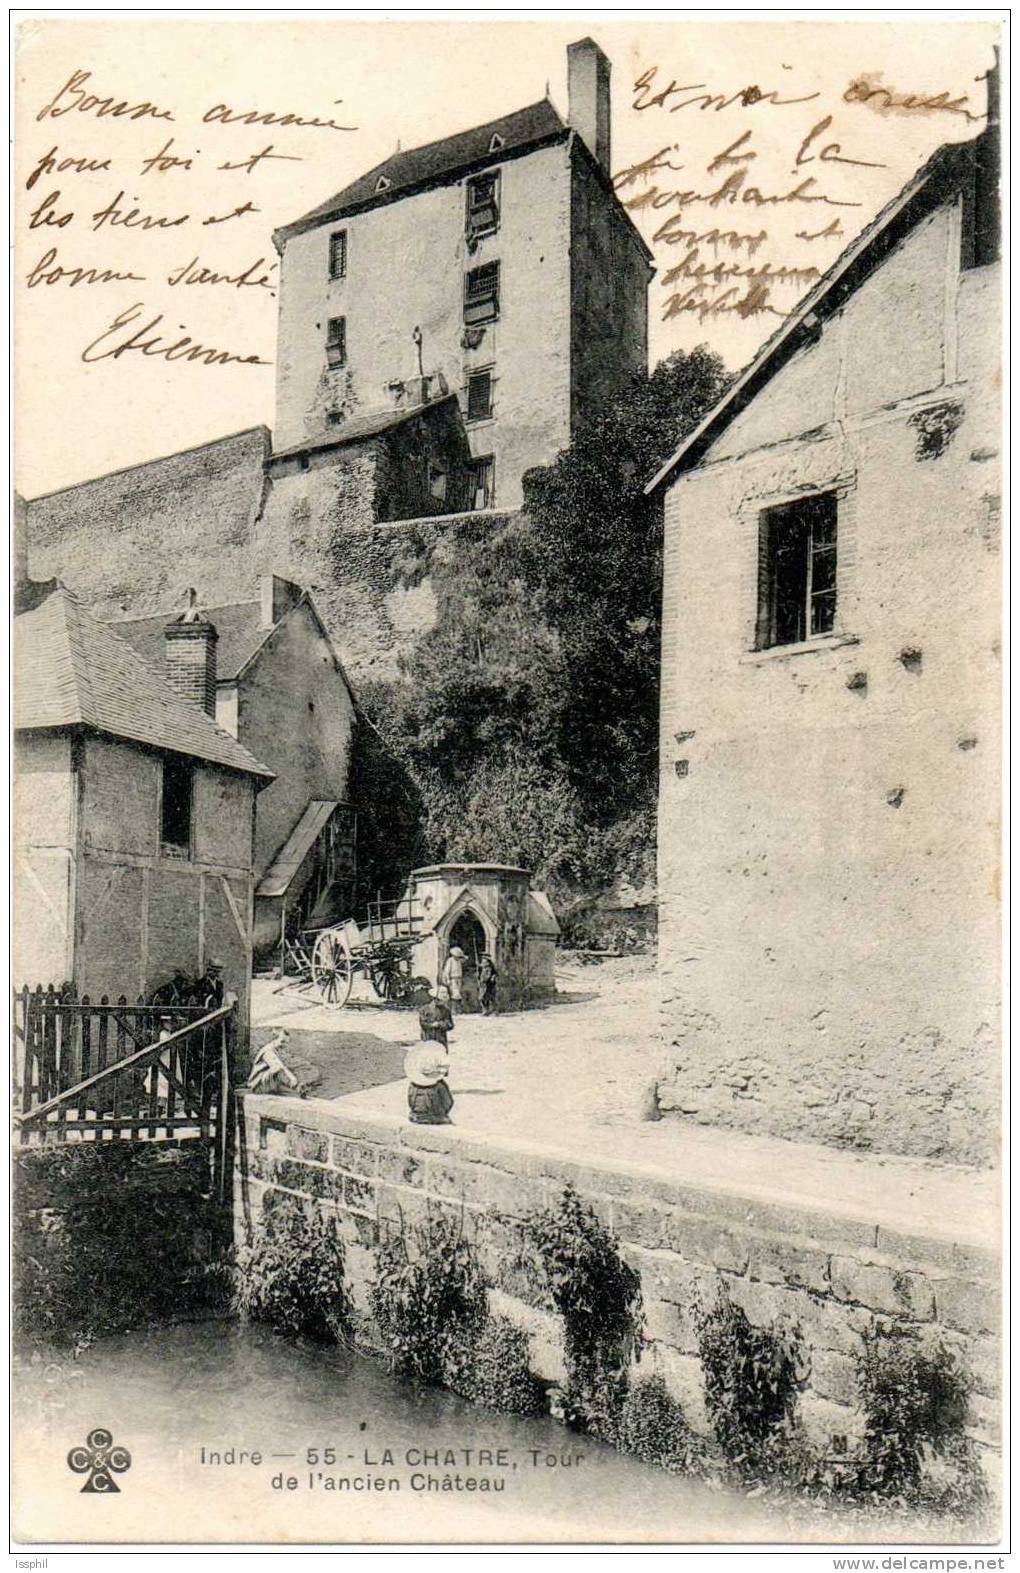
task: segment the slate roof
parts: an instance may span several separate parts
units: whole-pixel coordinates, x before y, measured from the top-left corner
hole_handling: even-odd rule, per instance
[[[387,408],[347,420],[330,435],[305,440],[288,448],[275,451],[271,457],[274,461],[313,451],[328,450],[367,439],[398,427],[416,417],[441,409],[449,410],[458,403],[456,393],[449,393],[439,398],[402,409]]]
[[[151,667],[107,625],[92,617],[66,588],[59,586],[39,607],[15,617],[14,642],[15,684],[14,725],[17,730],[85,726],[98,732],[182,754],[271,781],[273,774],[199,708],[173,692]]]
[[[416,148],[399,151],[297,220],[278,229],[273,236],[277,245],[291,236],[329,220],[404,196],[414,189],[453,177],[476,164],[484,165],[568,135],[570,131],[548,98],[480,126]],[[390,183],[383,191],[377,190],[381,178]],[[495,151],[492,146],[494,136],[503,144]]]
[[[261,626],[262,612],[259,600],[202,608],[202,618],[214,626],[218,635],[217,648],[217,681],[232,681],[271,632]],[[173,612],[165,612],[151,617],[118,621],[112,627],[152,667],[161,672],[164,662],[164,629],[173,616]]]
[[[773,333],[731,387],[646,484],[644,493],[651,495],[680,472],[694,467],[728,426],[787,361],[817,333],[823,321],[834,314],[909,231],[958,189],[960,180],[968,174],[988,132],[970,141],[944,145],[935,151],[911,179],[844,250],[829,269]]]

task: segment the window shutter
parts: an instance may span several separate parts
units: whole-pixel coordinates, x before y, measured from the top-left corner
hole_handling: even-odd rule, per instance
[[[467,398],[467,417],[470,422],[488,418],[492,412],[492,379],[489,370],[470,374],[468,379]]]
[[[499,262],[492,262],[472,270],[466,275],[465,288],[464,321],[467,326],[495,320],[499,315]]]

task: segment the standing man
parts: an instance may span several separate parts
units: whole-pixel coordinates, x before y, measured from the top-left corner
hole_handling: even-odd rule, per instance
[[[464,963],[466,955],[461,947],[456,945],[451,948],[442,973],[442,980],[449,991],[450,1000],[452,1005],[460,1005],[462,998]]]
[[[497,970],[491,956],[487,953],[482,956],[479,966],[478,975],[479,1001],[481,1009],[483,1015],[490,1015],[496,1012],[496,994]]]

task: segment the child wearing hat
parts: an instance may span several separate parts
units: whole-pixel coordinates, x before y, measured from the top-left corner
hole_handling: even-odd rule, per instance
[[[431,990],[429,1000],[419,1013],[419,1019],[421,1038],[441,1044],[445,1050],[448,1046],[448,1035],[454,1025],[453,1016],[449,1006],[449,991],[443,984]]]
[[[450,1123],[449,1114],[454,1101],[446,1080],[449,1068],[445,1047],[435,1042],[423,1042],[410,1049],[405,1060],[405,1073],[408,1079],[408,1096],[409,1116],[412,1123],[439,1124]]]

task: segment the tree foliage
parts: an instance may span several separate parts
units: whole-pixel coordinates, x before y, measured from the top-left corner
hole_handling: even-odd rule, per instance
[[[470,533],[457,542],[444,574],[435,576],[437,623],[404,664],[401,683],[365,702],[396,757],[406,766],[421,797],[425,820],[424,853],[431,858],[520,862],[533,869],[555,893],[605,887],[619,873],[641,876],[651,869],[657,777],[661,547],[660,509],[643,494],[648,479],[724,390],[728,379],[720,359],[704,348],[677,353],[634,382],[622,398],[591,415],[554,464],[525,475],[525,510],[480,540]]]

